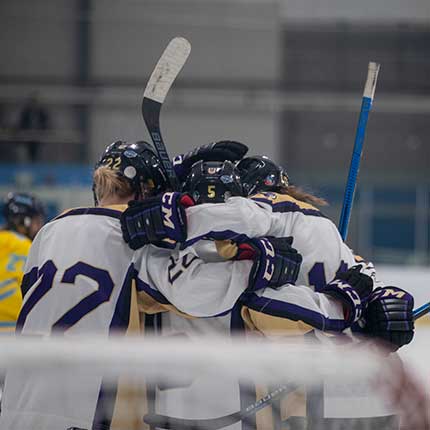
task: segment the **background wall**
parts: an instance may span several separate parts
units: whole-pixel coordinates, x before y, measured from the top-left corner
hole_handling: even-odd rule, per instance
[[[1,0],[0,5],[0,199],[10,190],[34,192],[44,201],[50,219],[67,207],[92,205],[91,181],[92,167],[107,144],[120,138],[130,140],[149,139],[140,114],[142,93],[152,69],[169,40],[176,35],[186,36],[193,43],[191,56],[167,98],[161,118],[162,131],[171,155],[220,139],[236,139],[249,145],[251,154],[266,154],[285,166],[294,183],[331,201],[324,213],[338,223],[368,61],[381,62],[375,101],[369,122],[355,203],[347,242],[357,253],[375,261],[379,279],[410,291],[415,296],[415,308],[430,300],[430,0],[18,0]],[[414,366],[428,393],[429,314],[418,321],[415,341],[400,350],[400,356]],[[49,128],[24,131],[19,119],[30,96],[36,97],[49,117]],[[29,142],[39,142],[39,153],[33,158],[28,149]]]
[[[77,184],[84,195],[90,181],[90,169],[104,147],[115,139],[149,139],[140,115],[142,90],[163,48],[173,35],[183,35],[192,42],[192,54],[163,107],[162,128],[171,155],[214,140],[229,138],[247,142],[251,153],[264,153],[284,164],[294,182],[324,196],[333,204],[325,212],[337,222],[353,141],[368,60],[382,62],[374,107],[369,122],[356,202],[349,237],[351,246],[374,260],[401,263],[428,264],[430,260],[429,206],[430,130],[430,10],[427,0],[403,1],[303,0],[162,0],[46,0],[35,7],[31,0],[6,0],[0,3],[0,155],[3,189],[36,187],[42,193],[61,196],[70,176],[79,178],[81,166],[87,166],[88,172]],[[37,160],[30,160],[24,137],[17,131],[23,106],[30,94],[36,94],[50,117],[50,127],[35,137],[42,142]],[[52,196],[49,206],[61,209],[69,200]]]

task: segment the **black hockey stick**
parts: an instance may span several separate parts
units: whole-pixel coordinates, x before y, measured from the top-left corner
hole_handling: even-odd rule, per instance
[[[185,38],[179,37],[172,39],[161,56],[152,73],[145,89],[142,104],[142,115],[156,150],[166,173],[171,186],[173,190],[179,190],[179,185],[178,180],[167,152],[160,130],[160,113],[162,105],[170,88],[186,61],[191,51],[191,45]]]
[[[267,395],[239,411],[231,414],[216,418],[208,419],[187,419],[171,417],[159,414],[147,414],[144,418],[144,422],[152,426],[163,429],[186,430],[198,429],[205,430],[215,430],[232,425],[255,414],[260,410],[273,403],[272,402],[288,392],[294,391],[297,387],[296,385],[289,384],[287,385],[281,385]]]

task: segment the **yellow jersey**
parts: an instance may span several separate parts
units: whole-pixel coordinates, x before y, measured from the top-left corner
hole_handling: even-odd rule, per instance
[[[5,332],[13,332],[15,329],[16,321],[21,308],[22,302],[21,284],[24,272],[23,272],[26,259],[32,242],[26,237],[10,230],[1,230],[0,233],[0,333]]]

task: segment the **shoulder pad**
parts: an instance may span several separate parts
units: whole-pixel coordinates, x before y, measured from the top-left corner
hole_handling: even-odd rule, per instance
[[[300,212],[306,215],[310,215],[314,216],[325,217],[317,208],[308,203],[300,201],[286,194],[282,194],[271,192],[263,192],[250,197],[253,201],[269,204],[272,208],[273,212],[280,212],[284,213],[289,212]]]

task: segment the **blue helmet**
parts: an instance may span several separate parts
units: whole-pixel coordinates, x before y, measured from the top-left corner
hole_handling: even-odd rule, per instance
[[[3,212],[7,227],[13,230],[17,230],[20,226],[26,229],[30,226],[32,218],[39,216],[43,219],[45,218],[45,211],[42,202],[31,194],[14,192],[9,192],[4,203]]]

